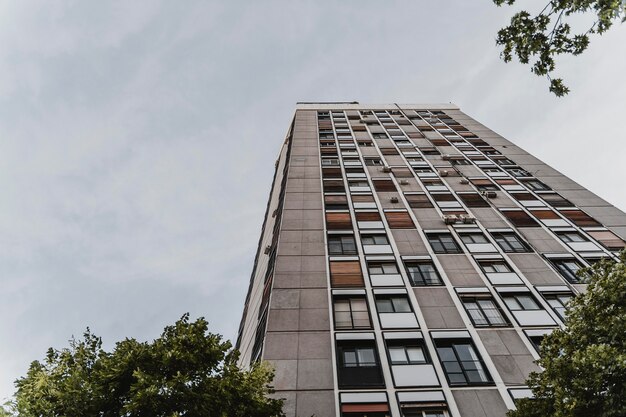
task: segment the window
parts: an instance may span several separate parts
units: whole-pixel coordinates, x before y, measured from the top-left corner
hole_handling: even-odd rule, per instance
[[[411,208],[432,208],[433,206],[426,194],[422,193],[417,194],[405,194],[405,197],[408,203]]]
[[[373,340],[363,340],[359,341],[337,341],[338,376],[339,388],[378,387],[384,387],[384,382],[374,342]]]
[[[408,407],[402,407],[401,409],[403,417],[447,417],[448,413],[443,409],[436,407],[435,408],[427,406],[428,410],[426,410],[422,407],[417,408],[415,407],[406,408]]]
[[[491,379],[485,368],[483,363],[472,344],[469,340],[455,340],[435,339],[436,350],[438,354],[450,386],[481,385],[491,383]]]
[[[576,225],[580,227],[597,227],[602,225],[590,216],[584,212],[580,210],[562,210],[559,212],[569,220]]]
[[[374,234],[372,235],[362,235],[361,237],[361,241],[363,245],[389,245],[389,242],[385,234]]]
[[[545,294],[544,297],[548,303],[553,309],[561,318],[561,319],[565,319],[565,312],[567,303],[572,299],[573,295],[568,293],[563,294]]]
[[[353,235],[328,235],[328,247],[329,255],[353,255],[357,254],[356,243]]]
[[[480,260],[478,262],[482,270],[486,273],[508,273],[513,272],[509,265],[503,260]]]
[[[501,212],[507,219],[512,224],[517,227],[539,227],[539,224],[530,216],[525,212],[521,210],[501,210]]]
[[[550,187],[549,187],[540,181],[535,179],[532,179],[528,180],[524,180],[522,181],[525,186],[529,189],[533,191],[543,191],[550,190]]]
[[[572,231],[573,232],[558,232],[556,233],[557,235],[563,242],[568,243],[587,242],[588,240],[583,236],[580,233]]]
[[[464,158],[456,158],[451,160],[451,164],[456,166],[463,165],[471,165],[471,162],[468,160]]]
[[[428,233],[427,238],[435,253],[463,253],[460,247],[456,241],[450,233]]]
[[[368,270],[369,274],[373,275],[392,274],[398,274],[399,272],[396,264],[392,262],[368,262]]]
[[[476,179],[471,179],[470,182],[480,191],[495,191],[499,189],[498,186],[488,179],[484,178],[478,178]]]
[[[540,347],[545,335],[533,335],[531,336],[527,335],[527,336],[531,342],[531,343],[537,352],[540,352]]]
[[[335,329],[371,329],[371,323],[368,311],[366,297],[335,297],[333,301]]]
[[[391,364],[394,365],[411,365],[428,363],[426,355],[421,344],[415,341],[403,340],[390,340],[387,347]]]
[[[521,293],[517,294],[503,294],[502,297],[504,301],[508,308],[512,311],[540,310],[541,309],[535,299],[528,293]]]
[[[459,235],[463,243],[468,244],[485,244],[490,243],[485,236],[481,233],[464,233]]]
[[[373,179],[372,181],[374,185],[375,190],[379,192],[383,192],[396,191],[396,188],[392,180],[382,179]]]
[[[626,247],[626,242],[612,232],[608,230],[599,230],[595,231],[588,231],[589,235],[595,239],[605,247],[611,251],[615,251],[620,250]]]
[[[339,166],[339,160],[336,158],[322,158],[321,161],[322,166]]]
[[[389,226],[392,229],[414,229],[415,227],[411,218],[407,211],[387,211],[384,213]]]
[[[330,269],[331,285],[333,288],[340,287],[364,287],[364,283],[360,263],[359,261],[330,261]]]
[[[520,168],[511,168],[506,170],[510,173],[509,174],[515,177],[527,177],[531,176],[531,174],[524,170]]]
[[[564,198],[556,193],[541,193],[543,194],[538,194],[546,203],[553,207],[571,207],[574,205],[570,201]]]
[[[413,286],[424,286],[443,285],[441,278],[434,265],[431,261],[421,261],[417,262],[409,262],[405,263],[408,276]]]
[[[459,208],[462,206],[451,193],[434,193],[430,194],[440,208]]]
[[[328,230],[352,229],[352,221],[349,213],[337,212],[326,212],[326,225]]]
[[[523,241],[513,232],[489,232],[504,252],[511,253],[522,253],[531,251],[530,247]]]
[[[461,299],[468,314],[475,327],[484,327],[507,326],[508,322],[500,309],[491,296],[462,296]]]
[[[572,258],[564,259],[555,259],[549,258],[551,263],[557,270],[568,282],[573,284],[580,283],[581,279],[578,277],[578,273],[583,267],[577,260]]]
[[[383,164],[380,158],[365,158],[365,164],[369,166],[382,166]]]
[[[516,165],[517,164],[513,161],[507,158],[501,158],[495,159],[494,157],[494,161],[499,165],[504,166]]]
[[[353,191],[368,191],[370,190],[369,183],[365,180],[353,180],[348,182],[350,190]]]
[[[324,195],[325,208],[328,210],[348,210],[349,208],[346,195]]]
[[[399,313],[412,312],[412,310],[407,295],[386,295],[384,296],[380,295],[376,297],[376,303],[377,309],[379,313]]]
[[[478,193],[460,193],[458,195],[465,205],[470,208],[481,207],[489,207],[489,203]]]

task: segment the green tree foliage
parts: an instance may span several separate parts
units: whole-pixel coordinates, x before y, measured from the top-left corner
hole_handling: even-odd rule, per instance
[[[258,363],[246,372],[237,366],[238,352],[219,335],[208,333],[208,323],[202,318],[191,323],[187,314],[171,326],[166,327],[159,338],[151,342],[139,342],[134,339],[126,339],[117,343],[112,352],[103,351],[101,340],[87,329],[81,340],[71,340],[69,348],[48,350],[45,360],[32,362],[26,376],[16,380],[17,391],[11,406],[4,410],[6,416],[36,417],[118,417],[123,416],[144,417],[283,417],[282,400],[267,398],[273,392],[270,385],[274,373],[266,364]]]
[[[517,410],[509,412],[509,417],[622,417],[626,415],[626,251],[621,256],[622,262],[603,261],[594,265],[588,272],[589,285],[586,292],[575,297],[568,305],[564,329],[556,330],[543,339],[540,349],[540,359],[536,362],[544,369],[541,373],[531,373],[527,382],[535,397],[519,401]]]
[[[534,61],[531,68],[532,72],[540,76],[546,76],[550,82],[549,90],[557,96],[562,96],[568,93],[569,89],[563,82],[562,78],[552,78],[551,74],[555,69],[555,57],[561,54],[579,55],[588,47],[590,34],[601,34],[607,31],[617,20],[626,21],[626,0],[551,0],[538,14],[534,15],[525,10],[515,14],[511,19],[509,26],[503,28],[497,33],[496,44],[504,47],[501,56],[505,62],[510,62],[514,54],[524,64]],[[590,27],[580,33],[573,34],[570,19],[576,15],[594,15],[594,21]],[[504,4],[510,5],[514,4],[516,0],[493,0],[496,5],[500,6]]]

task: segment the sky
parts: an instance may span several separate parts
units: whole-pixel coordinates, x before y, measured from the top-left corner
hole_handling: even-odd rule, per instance
[[[149,341],[186,312],[207,318],[213,331],[235,339],[278,152],[298,101],[358,101],[362,103],[403,103],[454,102],[462,110],[618,207],[626,210],[624,118],[626,111],[625,55],[626,25],[618,25],[601,37],[594,38],[583,56],[561,58],[558,72],[573,91],[565,98],[556,98],[547,91],[547,80],[532,75],[526,65],[502,63],[494,40],[497,30],[506,24],[514,9],[496,7],[489,1],[269,1],[28,1],[0,1],[0,281],[0,400],[13,394],[13,381],[25,373],[31,360],[42,359],[48,347],[64,347],[72,335],[80,336],[88,325],[109,347],[126,336]],[[543,2],[523,2],[538,7]]]

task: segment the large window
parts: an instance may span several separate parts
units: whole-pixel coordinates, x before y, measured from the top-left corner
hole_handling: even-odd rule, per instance
[[[555,259],[551,258],[550,261],[552,264],[558,271],[568,282],[573,283],[580,283],[581,281],[577,273],[584,267],[575,259],[570,258],[566,259]]]
[[[511,268],[505,260],[499,259],[488,259],[486,260],[479,260],[478,263],[481,268],[486,274],[493,273],[508,273],[513,272]]]
[[[340,388],[379,387],[384,387],[384,382],[376,349],[374,340],[346,341],[337,341],[338,382]]]
[[[371,329],[371,324],[366,299],[362,296],[348,297],[342,297],[340,296],[333,299],[335,329]]]
[[[353,235],[328,235],[328,245],[329,255],[353,255],[357,254],[356,243]]]
[[[408,365],[423,364],[428,362],[424,348],[421,343],[415,341],[403,340],[392,340],[387,343],[388,347],[387,347],[391,364],[394,365]]]
[[[561,319],[565,319],[565,312],[567,303],[572,299],[572,294],[566,293],[562,294],[545,294],[544,297],[548,303],[553,309],[561,318]]]
[[[420,286],[443,285],[441,278],[432,261],[418,261],[416,262],[406,262],[406,269],[410,280],[413,286]]]
[[[403,417],[448,417],[449,414],[444,410],[439,408],[437,409],[432,409],[430,406],[428,410],[417,408],[412,408],[402,407],[401,411]]]
[[[519,311],[538,310],[542,309],[540,307],[534,298],[530,293],[521,293],[517,294],[506,294],[502,295],[503,300],[507,306],[511,311]]]
[[[463,253],[460,247],[454,238],[451,233],[428,233],[427,238],[435,253]]]
[[[484,327],[507,326],[508,322],[504,315],[492,297],[488,296],[467,296],[463,295],[461,299],[466,310],[473,324],[477,327]]]
[[[504,252],[513,253],[531,252],[530,248],[525,242],[521,240],[518,235],[513,232],[489,232]]]
[[[377,309],[379,313],[397,313],[412,312],[408,297],[405,295],[388,295],[384,296],[380,295],[376,297],[376,301]]]
[[[482,385],[491,383],[491,379],[480,357],[476,351],[472,343],[468,340],[458,340],[436,339],[435,342],[438,354],[450,386]]]
[[[361,235],[361,241],[363,245],[389,245],[389,242],[385,234],[373,234],[371,235]]]
[[[392,262],[368,262],[368,271],[370,275],[396,274],[399,274],[399,272],[396,264]]]

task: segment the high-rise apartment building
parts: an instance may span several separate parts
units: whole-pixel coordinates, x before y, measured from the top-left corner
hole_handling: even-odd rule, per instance
[[[516,399],[530,395],[524,384],[528,373],[536,369],[537,347],[543,336],[562,324],[564,307],[570,298],[584,289],[575,272],[601,258],[614,257],[626,244],[626,214],[460,111],[455,105],[361,105],[357,103],[299,103],[279,157],[237,341],[243,364],[267,359],[276,368],[276,395],[286,399],[285,412],[290,417],[354,417],[413,416],[498,417],[514,406]]]

